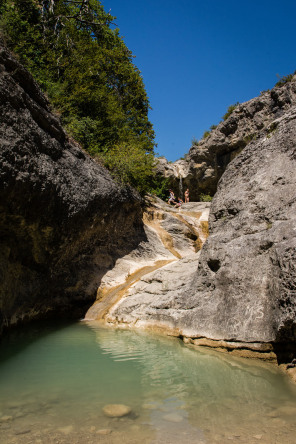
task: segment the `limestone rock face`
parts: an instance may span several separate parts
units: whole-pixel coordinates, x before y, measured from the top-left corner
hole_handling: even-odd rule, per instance
[[[234,159],[251,141],[260,138],[260,133],[265,130],[272,132],[272,122],[282,116],[292,107],[296,105],[296,75],[293,80],[280,87],[274,87],[271,91],[262,92],[260,96],[249,101],[238,105],[229,117],[218,125],[216,129],[210,132],[209,136],[192,146],[185,160],[179,160],[174,163],[169,163],[165,158],[161,158],[157,167],[157,172],[171,179],[171,185],[177,194],[180,187],[180,176],[182,180],[183,189],[189,187],[191,200],[199,200],[201,193],[214,195],[216,191],[218,182],[230,161]]]
[[[170,264],[166,268],[166,274],[155,273],[135,286],[128,297],[118,304],[110,314],[111,319],[138,325],[162,325],[190,338],[204,337],[218,341],[253,343],[251,348],[256,349],[256,343],[296,343],[296,175],[296,107],[292,107],[288,112],[272,122],[272,130],[261,133],[261,138],[250,143],[228,166],[219,183],[218,190],[212,202],[209,220],[210,235],[203,247],[197,264],[184,262],[184,281],[174,279],[174,274],[170,274]]]
[[[187,303],[191,307],[191,313],[184,318],[185,324],[201,335],[211,338],[223,338],[247,341],[282,342],[296,342],[296,195],[295,191],[296,177],[296,106],[283,116],[273,122],[273,130],[262,135],[261,139],[250,143],[229,165],[220,182],[217,193],[213,201],[210,216],[210,237],[202,252],[198,269],[192,284],[192,291],[186,294]]]
[[[200,250],[208,234],[208,225],[209,203],[188,203],[179,208],[171,207],[159,199],[154,198],[149,200],[143,219],[146,238],[132,251],[118,260],[113,268],[108,271],[102,279],[97,295],[97,301],[90,307],[85,316],[85,320],[103,320],[108,323],[125,323],[131,325],[141,325],[146,318],[146,312],[153,312],[154,305],[166,304],[167,292],[172,298],[172,290],[183,289],[189,278],[196,268]]]
[[[73,142],[69,141],[58,119],[50,112],[46,99],[30,75],[4,48],[0,46],[0,165],[0,224],[1,238],[0,261],[1,282],[0,291],[0,328],[24,318],[38,317],[52,311],[64,311],[70,316],[84,313],[83,307],[93,299],[102,276],[115,263],[116,259],[134,248],[145,236],[142,226],[140,198],[130,190],[120,188],[111,178],[107,171],[98,165]]]

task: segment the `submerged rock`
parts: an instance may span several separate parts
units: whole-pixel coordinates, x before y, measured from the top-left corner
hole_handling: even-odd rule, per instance
[[[108,435],[112,433],[112,430],[110,429],[99,429],[96,433],[100,435]]]
[[[110,404],[103,407],[103,412],[106,416],[115,418],[116,417],[123,417],[129,415],[132,411],[132,409],[128,406],[121,404]]]

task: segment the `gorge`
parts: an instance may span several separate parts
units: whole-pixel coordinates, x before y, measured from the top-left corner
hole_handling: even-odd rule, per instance
[[[152,195],[142,197],[131,187],[114,180],[108,171],[67,135],[49,102],[31,75],[3,44],[0,48],[0,190],[1,200],[0,301],[1,365],[0,444],[58,443],[74,444],[121,443],[173,443],[226,444],[229,440],[246,444],[294,444],[296,403],[295,386],[278,370],[278,364],[296,383],[296,279],[295,262],[296,198],[295,193],[296,141],[296,78],[241,105],[204,140],[192,147],[186,159],[169,165],[163,158],[156,166],[158,174],[166,176],[175,190],[190,188],[191,202],[175,207]],[[110,414],[110,405],[123,408],[124,416]],[[212,202],[199,202],[200,193],[214,195]]]
[[[209,204],[193,202],[175,210],[156,198],[145,203],[131,188],[121,186],[112,180],[108,172],[89,157],[75,142],[67,137],[57,118],[49,110],[49,104],[30,75],[3,46],[1,52],[1,240],[1,327],[7,327],[22,320],[54,316],[82,317],[90,305],[98,288],[97,298],[105,303],[104,314],[105,321],[116,324],[149,326],[170,332],[196,345],[205,345],[242,354],[290,363],[295,357],[296,330],[295,255],[295,109],[296,86],[295,79],[240,106],[203,141],[189,151],[189,160],[176,162],[177,178],[182,174],[184,188],[189,185],[194,200],[194,179],[199,189],[204,181],[196,179],[206,167],[195,156],[204,156],[207,171],[212,168],[212,181],[207,190],[217,191],[211,205],[209,220],[209,237],[205,245]],[[101,316],[91,308],[85,318],[97,319]],[[108,298],[120,286],[122,297]],[[198,176],[191,175],[192,167]]]

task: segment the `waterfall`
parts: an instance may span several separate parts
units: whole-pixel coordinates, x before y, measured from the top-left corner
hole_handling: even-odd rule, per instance
[[[179,180],[180,178],[179,183],[179,196],[183,201],[183,190],[182,177],[180,173]]]

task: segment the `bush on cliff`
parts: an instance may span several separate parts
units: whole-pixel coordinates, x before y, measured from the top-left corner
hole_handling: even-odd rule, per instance
[[[225,121],[233,112],[239,104],[239,102],[236,102],[236,103],[229,106],[226,113],[222,116],[222,119]]]

